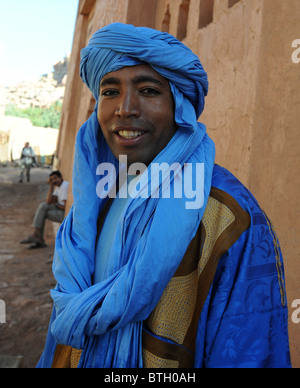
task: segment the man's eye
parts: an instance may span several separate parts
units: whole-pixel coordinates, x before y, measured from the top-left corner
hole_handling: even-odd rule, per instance
[[[154,88],[148,87],[147,88],[143,88],[141,91],[142,94],[149,95],[159,95],[160,93],[160,91]]]
[[[105,90],[101,92],[101,96],[104,96],[109,97],[114,96],[118,94],[118,91],[114,89],[107,89],[109,90]]]

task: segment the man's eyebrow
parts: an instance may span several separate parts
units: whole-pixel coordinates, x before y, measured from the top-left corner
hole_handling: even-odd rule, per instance
[[[148,75],[145,75],[141,74],[143,75],[138,75],[133,78],[132,81],[135,84],[143,83],[148,82],[156,84],[162,86],[164,86],[163,82],[156,78],[152,76]],[[100,87],[102,87],[113,84],[118,85],[122,84],[121,83],[121,81],[119,78],[115,77],[106,77],[105,79],[104,77],[100,83]]]
[[[150,75],[146,75],[141,74],[143,75],[137,75],[137,76],[133,78],[133,83],[137,84],[140,83],[148,82],[156,84],[162,86],[164,85],[163,82],[156,78]]]
[[[116,77],[109,77],[102,79],[102,81],[100,83],[100,87],[107,86],[105,85],[115,84],[120,85],[121,83],[120,79],[119,79]]]

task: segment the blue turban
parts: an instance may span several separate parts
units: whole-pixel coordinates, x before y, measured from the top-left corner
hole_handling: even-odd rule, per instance
[[[97,31],[81,54],[80,75],[98,101],[100,82],[104,75],[123,67],[147,63],[162,76],[169,80],[175,103],[175,118],[178,128],[170,142],[156,157],[147,170],[151,169],[154,162],[171,165],[176,162],[182,166],[204,164],[203,206],[199,209],[186,209],[186,198],[152,198],[143,196],[128,199],[120,220],[116,227],[115,235],[106,265],[103,281],[93,285],[95,265],[95,247],[97,243],[97,218],[107,200],[96,194],[96,186],[99,181],[96,172],[100,163],[110,163],[118,169],[119,163],[110,150],[103,136],[97,117],[97,104],[94,112],[79,131],[76,139],[73,178],[73,190],[74,204],[57,234],[53,270],[58,285],[51,293],[55,306],[53,310],[46,347],[39,365],[43,367],[50,366],[57,342],[83,350],[79,367],[142,367],[142,324],[156,306],[166,286],[174,274],[198,228],[209,196],[214,162],[214,145],[206,133],[205,125],[196,122],[204,107],[204,100],[208,86],[207,77],[198,58],[187,47],[170,35],[155,30],[116,23]],[[149,184],[150,174],[146,171],[140,178],[141,191]]]
[[[204,98],[207,94],[208,88],[208,84],[207,75],[202,66],[197,56],[186,46],[171,35],[148,28],[114,23],[96,32],[90,41],[87,47],[82,50],[81,55],[80,73],[83,80],[91,90],[96,100],[98,100],[99,94],[99,87],[101,79],[109,72],[115,71],[126,66],[132,66],[143,61],[147,63],[162,76],[172,82],[184,95],[191,102],[196,112],[198,118],[204,109]]]

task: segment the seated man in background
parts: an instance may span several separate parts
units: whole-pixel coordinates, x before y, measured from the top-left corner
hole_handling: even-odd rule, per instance
[[[24,244],[33,244],[28,249],[33,249],[46,247],[44,239],[44,232],[45,220],[48,219],[52,221],[61,223],[64,219],[65,207],[67,199],[68,192],[69,182],[63,180],[62,174],[58,171],[55,171],[50,174],[48,181],[49,185],[49,190],[47,195],[46,202],[41,203],[38,208],[35,214],[32,227],[33,226],[34,230],[33,234],[19,243]]]

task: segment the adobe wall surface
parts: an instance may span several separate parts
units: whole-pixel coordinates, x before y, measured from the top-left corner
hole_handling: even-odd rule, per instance
[[[194,50],[199,57],[207,71],[210,85],[204,112],[200,120],[207,125],[208,132],[216,144],[216,162],[226,167],[240,179],[245,185],[249,187],[249,175],[253,121],[253,112],[256,94],[256,85],[261,34],[261,28],[263,9],[262,0],[252,0],[254,1],[239,2],[232,8],[224,7],[225,2],[215,5],[213,22],[203,29],[198,29],[195,34],[191,25],[185,43]],[[197,13],[195,20],[190,22],[196,25],[197,21]]]
[[[285,260],[285,268],[287,275],[287,290],[289,306],[291,306],[293,300],[300,298],[300,248],[299,244],[300,224],[300,206],[299,202],[300,186],[299,172],[300,160],[300,138],[299,134],[300,112],[299,108],[300,102],[299,84],[300,78],[300,64],[293,63],[291,56],[293,50],[291,46],[294,39],[299,38],[300,1],[265,0],[265,9],[262,27],[262,35],[255,107],[253,116],[254,120],[252,148],[250,164],[250,189],[253,191],[275,226],[279,239]],[[300,367],[300,324],[290,324],[291,346],[295,362]],[[280,13],[276,11],[280,8]]]

